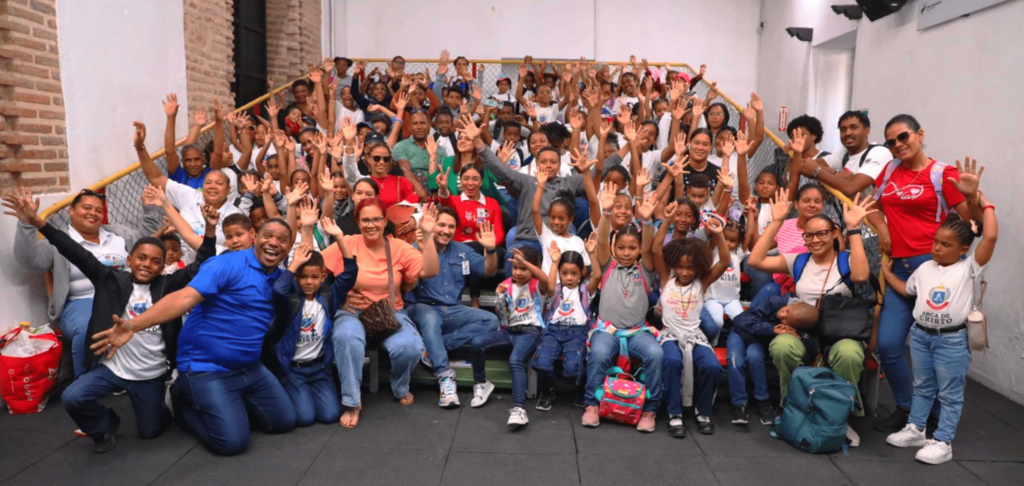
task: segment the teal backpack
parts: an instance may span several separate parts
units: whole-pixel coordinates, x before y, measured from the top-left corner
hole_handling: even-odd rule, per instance
[[[784,401],[782,413],[776,418],[770,432],[772,437],[784,440],[800,450],[812,453],[827,453],[842,450],[845,455],[847,450],[846,432],[848,415],[855,409],[857,393],[856,386],[841,378],[833,371],[827,368],[811,367],[798,367],[793,373],[787,396]]]

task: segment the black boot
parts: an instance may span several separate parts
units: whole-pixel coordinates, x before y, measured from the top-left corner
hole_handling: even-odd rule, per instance
[[[893,413],[888,417],[878,420],[874,424],[874,428],[879,431],[889,433],[894,433],[903,429],[907,425],[909,414],[909,409],[897,406]]]

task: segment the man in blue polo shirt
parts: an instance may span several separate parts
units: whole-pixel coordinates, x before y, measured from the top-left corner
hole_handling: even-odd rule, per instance
[[[458,218],[454,209],[447,206],[440,206],[434,233],[434,242],[438,252],[440,270],[437,276],[427,279],[422,279],[413,291],[413,299],[416,303],[408,308],[408,315],[419,327],[431,366],[439,381],[440,389],[439,407],[452,408],[461,406],[456,391],[457,386],[455,374],[449,367],[447,351],[457,349],[479,335],[498,328],[499,324],[497,316],[493,313],[463,305],[460,300],[466,277],[471,274],[489,277],[496,274],[498,261],[495,251],[496,239],[493,229],[488,221],[481,222],[477,241],[483,246],[486,257],[482,257],[469,246],[452,240],[457,227]]]
[[[141,315],[127,321],[114,317],[115,327],[95,335],[94,352],[105,352],[110,356],[131,339],[134,333],[191,312],[179,335],[177,366],[179,374],[175,384],[182,399],[182,413],[200,441],[216,453],[226,455],[242,453],[248,445],[250,425],[247,410],[251,411],[261,430],[270,433],[288,432],[295,427],[296,418],[295,409],[280,383],[260,362],[261,345],[273,319],[271,300],[272,285],[281,272],[277,265],[286,258],[291,245],[291,230],[284,220],[276,218],[265,221],[257,235],[252,249],[220,255],[207,261],[188,287],[167,296]]]

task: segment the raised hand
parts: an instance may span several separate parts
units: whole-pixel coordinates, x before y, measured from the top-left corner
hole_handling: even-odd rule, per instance
[[[600,193],[599,200],[603,212],[608,213],[613,209],[614,204],[618,191],[617,185],[613,183],[606,183]]]
[[[436,177],[436,182],[439,188],[443,187],[446,188],[448,187],[448,182],[450,177],[450,173],[452,169],[450,166],[448,169],[443,171],[439,171],[438,175]],[[427,138],[430,139],[429,135]]]
[[[241,178],[242,186],[245,192],[251,193],[255,194],[259,192],[260,186],[254,174],[248,173],[247,174],[243,174]]]
[[[299,181],[290,192],[285,196],[289,206],[294,206],[304,199],[308,192],[309,188],[308,184],[303,181]]]
[[[273,177],[266,173],[261,183],[261,188],[263,193],[268,193],[273,196],[277,193],[276,187],[274,184]]]
[[[536,104],[532,102],[528,102],[525,110],[527,114],[531,119],[537,119]]]
[[[177,115],[179,108],[179,106],[176,93],[171,93],[166,96],[164,101],[162,102],[164,107],[165,113],[168,117],[172,117]]]
[[[143,123],[138,121],[134,121],[132,125],[136,128],[133,133],[133,143],[135,148],[143,148],[144,146],[147,134],[146,127]]]
[[[771,206],[772,221],[782,221],[787,217],[790,211],[792,204],[789,197],[789,191],[784,187],[780,187],[772,201]]]
[[[208,122],[208,118],[207,111],[205,107],[200,107],[193,115],[193,122],[194,126],[201,127],[205,126]]]
[[[789,144],[791,149],[797,154],[802,153],[805,147],[809,140],[810,134],[802,128],[798,128],[800,129],[795,130],[792,138]]]
[[[316,203],[304,197],[298,204],[299,214],[299,225],[302,227],[312,227],[317,223],[318,217]]]
[[[423,232],[426,237],[433,233],[437,219],[438,213],[437,207],[432,202],[423,209],[419,224],[419,229]]]
[[[153,184],[148,184],[145,188],[141,197],[142,205],[164,206],[167,202],[167,199],[162,187],[151,185]]]
[[[748,153],[751,144],[749,143],[746,131],[741,131],[737,133],[737,137],[734,143],[734,146],[737,153],[745,155]]]
[[[367,64],[366,61],[361,61],[357,63],[356,63],[353,69],[353,76],[357,76],[363,72],[364,72]]]
[[[459,121],[462,122],[462,126],[458,128],[458,131],[471,140],[474,140],[479,137],[481,131],[472,120],[469,114],[465,114],[459,117]]]
[[[201,209],[202,211],[204,220],[208,226],[216,227],[220,221],[220,214],[217,209],[210,205],[203,205]]]
[[[709,93],[707,97],[707,101],[709,104],[718,96],[717,83],[718,82],[712,82],[710,88]]]
[[[685,133],[679,132],[674,142],[674,149],[676,156],[677,160],[683,157],[687,149],[687,137]]]
[[[220,123],[224,122],[226,114],[223,107],[219,101],[219,98],[215,97],[213,101],[214,105],[214,110],[215,120]]]
[[[591,233],[591,234],[585,242],[585,250],[590,254],[595,253],[597,249],[598,244],[597,231]]]
[[[327,154],[327,140],[326,135],[322,132],[317,132],[315,137],[313,137],[312,141],[314,146],[316,150],[319,154],[323,155]]]
[[[643,168],[641,168],[636,176],[636,183],[637,187],[646,187],[648,183],[652,180],[650,172]]]
[[[666,205],[663,211],[663,221],[671,221],[672,216],[673,216],[678,208],[678,204],[675,200]]]
[[[689,166],[689,155],[686,155],[681,158],[677,157],[675,161],[672,165],[665,163],[660,164],[668,171],[668,175],[673,178],[679,177],[681,175],[689,174],[689,171],[685,171],[685,167]]]
[[[636,129],[634,123],[630,120],[623,124],[623,135],[626,139],[626,140],[632,144],[636,138]]]
[[[493,250],[497,244],[497,240],[493,225],[489,220],[479,222],[477,234],[477,242],[487,250]]]
[[[723,159],[728,159],[734,153],[736,149],[736,145],[734,140],[730,137],[727,137],[723,144]]]
[[[640,219],[645,221],[650,220],[651,217],[657,204],[657,200],[654,192],[652,191],[645,196],[642,203],[638,209],[638,215]]]
[[[751,94],[749,106],[757,111],[763,111],[764,108],[762,100],[756,92],[752,92]]]
[[[705,225],[705,230],[709,236],[714,237],[722,234],[724,227],[722,222],[720,218],[714,217],[710,217]]]
[[[698,98],[693,100],[692,111],[693,116],[695,121],[704,113],[704,102]]]
[[[613,126],[612,122],[609,120],[603,120],[601,126],[599,130],[599,136],[601,140],[606,139],[609,134],[611,133]]]
[[[342,130],[341,132],[344,138],[345,143],[349,143],[356,139],[358,131],[357,126],[353,122],[350,116],[343,117]]]
[[[550,179],[549,175],[544,171],[538,171],[536,175],[537,187],[537,191],[543,191],[547,181]]]
[[[734,179],[729,171],[727,166],[722,166],[718,171],[717,176],[719,184],[722,184],[725,189],[732,189],[734,186]]]
[[[866,197],[862,200],[860,199],[861,195],[857,193],[851,205],[844,205],[843,210],[843,217],[847,227],[850,230],[859,228],[861,224],[868,214],[874,213],[878,211],[877,209],[869,210],[875,203],[874,199],[870,197]]]
[[[547,249],[549,257],[554,265],[557,265],[557,263],[560,259],[562,252],[555,241],[552,241]]]
[[[682,119],[685,115],[688,109],[686,99],[679,97],[680,98],[673,97],[671,101],[672,103],[672,107],[671,116],[673,120],[678,121]],[[684,135],[681,131],[679,135]]]
[[[589,171],[598,161],[595,159],[588,160],[585,156],[580,155],[579,156],[577,152],[577,156],[572,158],[571,164],[580,174],[585,173]]]
[[[511,158],[515,150],[515,145],[511,140],[506,140],[503,144],[497,156],[503,162],[507,164]]]
[[[437,154],[438,146],[437,142],[433,136],[427,136],[425,141],[426,149],[431,160],[435,160]]]
[[[325,233],[332,237],[336,240],[344,236],[344,233],[333,218],[324,216],[320,219],[320,225],[323,229]]]
[[[582,129],[584,122],[584,118],[581,112],[576,109],[572,109],[569,118],[570,123],[573,129],[577,131]]]
[[[329,141],[329,147],[328,145],[329,152],[333,160],[340,163],[342,159],[345,142],[344,136],[341,131],[337,131]]]
[[[946,179],[954,184],[959,191],[969,200],[975,199],[977,195],[981,177],[984,170],[984,166],[978,168],[977,159],[973,159],[969,156],[965,156],[963,164],[958,158],[956,161],[957,169],[960,174],[959,180],[951,177]]]
[[[756,119],[756,110],[748,103],[745,108],[743,112],[744,118],[746,118],[749,123],[753,123]]]
[[[705,75],[707,68],[706,64],[701,64],[699,68],[699,75],[703,77]]]
[[[754,196],[750,196],[745,204],[744,211],[748,219],[752,218],[756,218],[759,214],[758,203],[758,198]]]
[[[310,82],[315,84],[321,82],[321,74],[317,68],[313,65],[309,65],[308,68],[309,78]]]
[[[328,193],[334,191],[334,185],[332,176],[329,169],[325,167],[324,171],[320,173],[318,178],[321,189],[324,193]]]
[[[519,65],[518,70],[519,79],[523,79],[527,76],[528,70],[528,66],[524,63]]]
[[[297,246],[289,265],[289,269],[297,269],[309,261],[313,252],[312,244],[308,241],[302,241]]]
[[[278,149],[278,151],[283,151],[285,145],[286,135],[284,131],[280,129],[274,131],[273,136],[273,142]]]
[[[2,205],[11,211],[4,211],[4,214],[14,216],[21,221],[25,223],[39,228],[45,225],[45,221],[37,215],[40,204],[38,198],[34,199],[31,189],[24,187],[12,191],[4,196]]]
[[[277,102],[275,94],[268,97],[267,104],[267,111],[269,116],[273,118],[277,117],[280,110],[280,108]]]

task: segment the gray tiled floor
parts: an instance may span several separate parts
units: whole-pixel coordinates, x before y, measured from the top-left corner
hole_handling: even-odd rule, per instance
[[[91,454],[89,440],[72,436],[73,424],[57,401],[40,414],[24,416],[0,415],[0,483],[35,485],[68,484],[228,484],[477,485],[647,484],[752,485],[792,484],[937,485],[1024,484],[1024,408],[973,382],[968,385],[967,403],[954,448],[955,461],[934,468],[913,461],[914,451],[891,448],[884,443],[884,434],[871,430],[872,417],[852,421],[862,437],[862,445],[848,454],[808,455],[768,436],[767,428],[754,422],[745,428],[728,424],[728,401],[718,398],[715,435],[696,435],[692,419],[687,419],[691,433],[682,441],[667,436],[665,416],[660,417],[655,435],[641,434],[629,427],[607,423],[596,429],[583,429],[579,423],[582,411],[571,406],[571,397],[562,395],[551,411],[544,413],[527,406],[531,424],[515,434],[506,429],[508,392],[498,390],[485,407],[478,409],[442,410],[433,405],[436,389],[417,389],[417,404],[403,408],[386,394],[364,394],[365,408],[360,426],[352,431],[332,425],[318,425],[275,436],[253,432],[249,451],[237,457],[226,458],[213,455],[176,427],[148,442],[137,438],[127,396],[106,399],[124,418],[116,450],[106,455]],[[882,406],[888,408],[892,398],[883,392]],[[469,393],[462,392],[463,403],[469,404]]]

